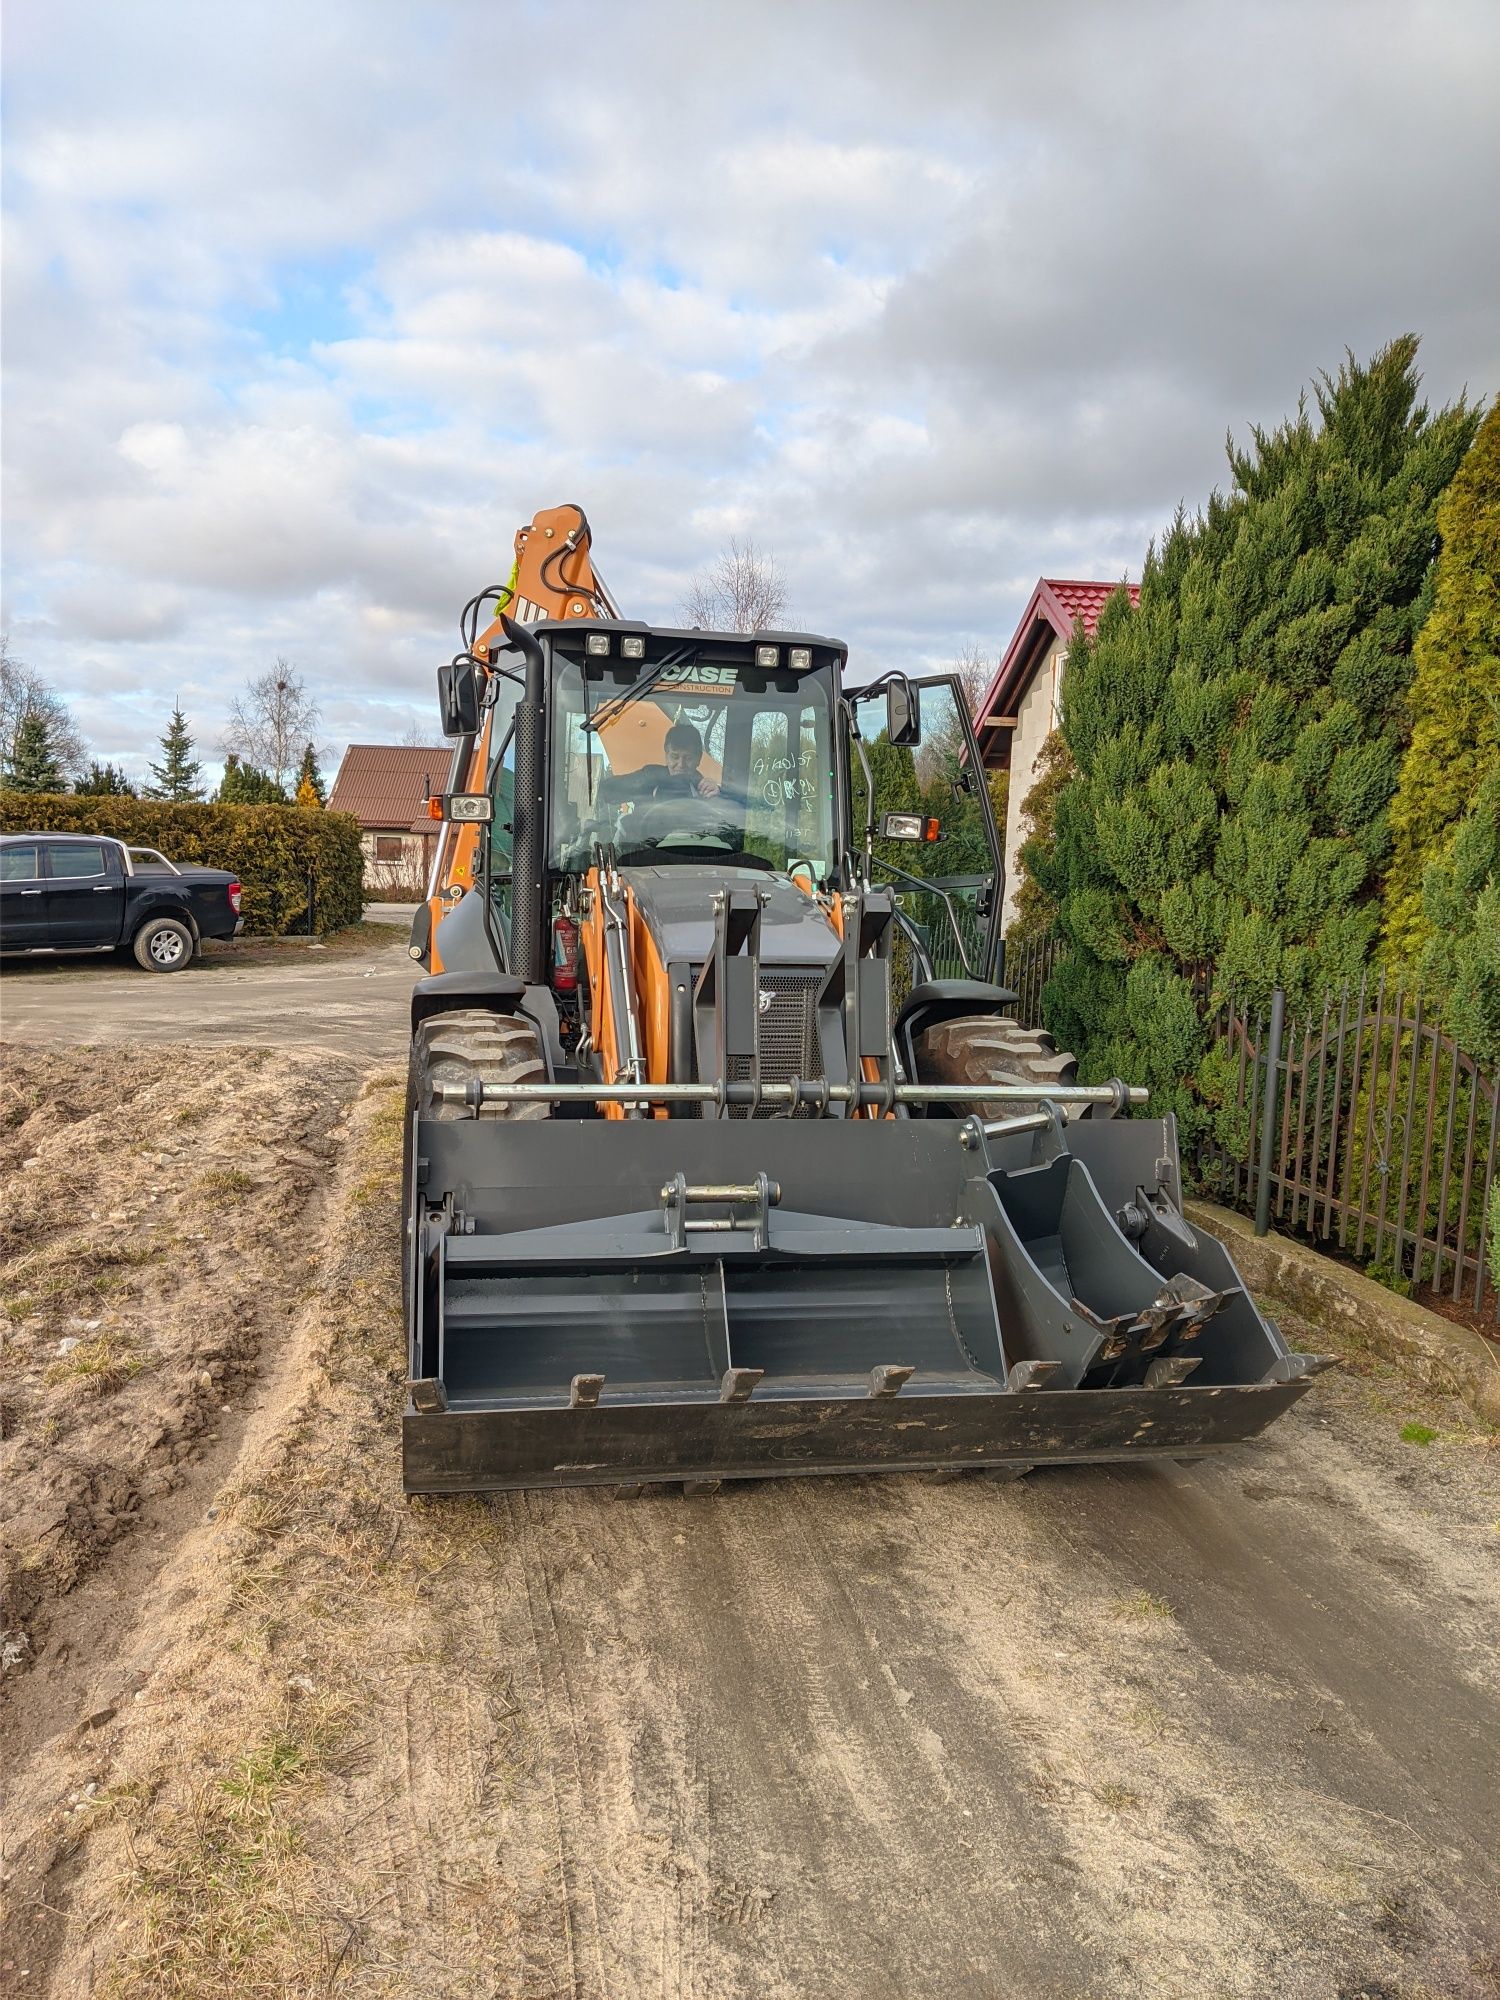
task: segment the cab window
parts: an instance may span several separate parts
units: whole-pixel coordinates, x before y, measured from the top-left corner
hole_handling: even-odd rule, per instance
[[[49,873],[52,879],[72,879],[101,876],[106,872],[105,853],[102,846],[94,843],[49,843],[46,849]]]
[[[39,848],[34,844],[16,844],[0,848],[0,882],[30,882],[40,878]]]

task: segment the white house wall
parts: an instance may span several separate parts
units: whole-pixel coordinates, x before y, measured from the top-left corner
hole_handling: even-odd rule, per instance
[[[1059,720],[1061,679],[1068,642],[1057,641],[1029,683],[1021,699],[1012,736],[1010,774],[1005,833],[1005,860],[1006,882],[1003,909],[1003,927],[1008,929],[1017,916],[1017,901],[1022,875],[1018,854],[1026,834],[1022,824],[1022,809],[1037,779],[1037,766],[1043,747]]]

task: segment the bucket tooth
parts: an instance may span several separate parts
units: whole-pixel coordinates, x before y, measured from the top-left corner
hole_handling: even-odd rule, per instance
[[[683,1480],[682,1490],[685,1498],[706,1498],[717,1494],[722,1484],[721,1480],[717,1478]]]
[[[1035,1469],[1031,1464],[999,1464],[981,1468],[981,1476],[993,1483],[1001,1484],[1017,1482]]]
[[[901,1364],[879,1364],[869,1372],[869,1396],[887,1398],[896,1396],[915,1372],[914,1366]]]
[[[1339,1363],[1336,1356],[1293,1353],[1277,1359],[1261,1378],[1262,1383],[1293,1382],[1308,1379]]]
[[[442,1379],[434,1377],[412,1379],[408,1386],[413,1406],[417,1411],[425,1413],[442,1413],[448,1409],[448,1399]]]
[[[749,1367],[731,1367],[725,1371],[721,1379],[719,1398],[721,1402],[747,1402],[764,1375],[764,1370]]]
[[[1159,1358],[1149,1364],[1145,1372],[1144,1385],[1147,1389],[1175,1386],[1184,1381],[1201,1363],[1201,1356],[1174,1355]]]
[[[617,1484],[608,1489],[611,1498],[618,1500],[632,1500],[640,1498],[645,1489],[645,1482],[628,1482]]]
[[[580,1373],[573,1375],[570,1386],[570,1407],[596,1407],[606,1378],[602,1374]]]
[[[1055,1360],[1030,1359],[1016,1362],[1008,1370],[1005,1381],[1006,1390],[1013,1393],[1042,1389],[1050,1378],[1056,1373],[1061,1364]]]

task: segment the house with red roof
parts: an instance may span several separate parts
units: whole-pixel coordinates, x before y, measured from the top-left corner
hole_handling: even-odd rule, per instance
[[[1132,604],[1138,601],[1139,586],[1043,577],[1037,585],[976,714],[975,727],[985,768],[1009,770],[1008,810],[1003,836],[1006,878],[1003,921],[1007,929],[1015,917],[1021,874],[1019,851],[1023,841],[1022,809],[1035,782],[1040,753],[1059,721],[1061,683],[1066,653],[1077,622],[1092,637],[1105,602],[1116,589],[1128,588]]]
[[[451,748],[384,744],[353,744],[347,747],[328,800],[329,809],[352,813],[360,821],[365,889],[394,901],[420,901],[425,893],[427,871],[439,826],[427,815],[426,800],[444,790],[451,758]]]

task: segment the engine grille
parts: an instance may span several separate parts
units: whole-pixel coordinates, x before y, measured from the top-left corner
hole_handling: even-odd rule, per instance
[[[786,1082],[793,1079],[820,1080],[824,1073],[817,1024],[817,997],[827,975],[818,970],[762,968],[760,975],[762,1007],[758,1017],[762,1082]],[[752,1070],[749,1058],[735,1057],[728,1061],[728,1081],[748,1081]],[[741,1119],[750,1115],[748,1106],[730,1107],[729,1117]],[[800,1117],[811,1115],[809,1107],[801,1107],[792,1115]],[[764,1118],[775,1114],[769,1106],[755,1114]]]

